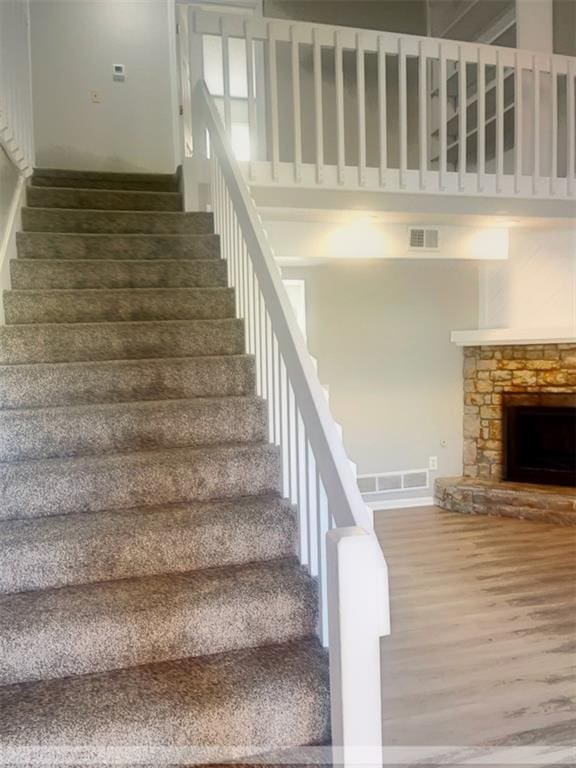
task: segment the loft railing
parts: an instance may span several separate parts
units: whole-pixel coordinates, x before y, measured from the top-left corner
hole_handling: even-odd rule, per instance
[[[182,21],[189,56],[185,63],[192,81],[205,79],[222,115],[227,132],[244,171],[252,184],[475,195],[566,198],[575,194],[575,58],[507,48],[341,27],[196,11]],[[191,148],[193,123],[189,109],[185,108],[185,131]]]
[[[214,102],[203,82],[197,84],[190,101],[195,120],[208,135],[210,147],[211,193],[216,229],[221,238],[222,254],[227,263],[229,284],[235,288],[238,314],[245,322],[248,350],[256,360],[258,394],[267,399],[271,440],[281,448],[285,496],[298,508],[300,561],[317,580],[320,606],[318,634],[323,644],[329,648],[332,716],[332,734],[336,761],[344,765],[365,764],[381,765],[380,637],[389,632],[388,580],[386,563],[372,528],[371,515],[362,500],[358,487],[296,320],[259,217]]]
[[[0,144],[20,171],[26,176],[31,174],[34,166],[34,151],[32,105],[30,27],[29,0],[1,0],[0,5]]]

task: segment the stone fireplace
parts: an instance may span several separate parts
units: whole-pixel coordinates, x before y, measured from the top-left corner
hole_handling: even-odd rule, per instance
[[[435,499],[438,506],[455,511],[540,518],[565,524],[576,524],[576,457],[576,343],[525,343],[464,345],[464,448],[462,477],[438,479],[436,483]]]
[[[504,444],[505,430],[504,407],[505,399],[518,394],[553,394],[574,395],[576,391],[576,344],[529,345],[465,347],[464,353],[464,476],[496,480],[504,480]]]

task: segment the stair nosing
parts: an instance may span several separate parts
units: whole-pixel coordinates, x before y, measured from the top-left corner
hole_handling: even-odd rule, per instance
[[[131,214],[129,215],[156,216],[183,216],[190,217],[201,216],[212,217],[214,212],[196,211],[175,211],[137,210],[99,209],[77,208],[66,208],[39,206],[27,206],[22,206],[22,211],[35,211],[52,212],[59,215],[68,213],[79,214],[96,214],[109,216],[111,214],[116,215]],[[56,232],[49,232],[46,234],[61,234]],[[67,233],[70,234],[84,234],[82,233]],[[205,234],[214,234],[212,233],[202,233]],[[116,234],[114,233],[105,233],[108,234]],[[120,235],[123,233],[116,233]]]

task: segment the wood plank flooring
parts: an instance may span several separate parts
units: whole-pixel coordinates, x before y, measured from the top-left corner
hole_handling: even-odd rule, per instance
[[[576,529],[517,519],[465,515],[428,507],[375,513],[375,528],[389,565],[391,598],[392,635],[382,640],[384,746],[431,747],[435,746],[534,745],[576,745]]]

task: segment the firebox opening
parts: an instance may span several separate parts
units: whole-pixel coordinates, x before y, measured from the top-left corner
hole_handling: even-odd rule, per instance
[[[504,480],[551,485],[576,487],[576,395],[564,394],[506,395],[504,402]]]

